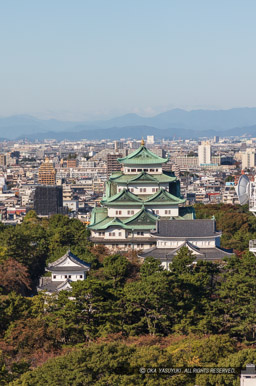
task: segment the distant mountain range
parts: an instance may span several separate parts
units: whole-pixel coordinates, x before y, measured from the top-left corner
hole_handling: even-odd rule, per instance
[[[136,114],[128,114],[108,120],[80,122],[61,121],[53,119],[45,120],[26,115],[20,115],[4,118],[0,118],[0,137],[8,139],[17,139],[26,138],[32,140],[38,139],[41,140],[50,138],[59,140],[68,139],[76,140],[83,139],[95,140],[104,139],[137,138],[138,140],[142,136],[153,135],[157,138],[176,138],[189,139],[201,137],[211,137],[215,135],[224,136],[256,136],[256,108],[237,108],[226,110],[197,110],[187,111],[179,109],[171,110],[157,115],[153,117],[142,117]]]

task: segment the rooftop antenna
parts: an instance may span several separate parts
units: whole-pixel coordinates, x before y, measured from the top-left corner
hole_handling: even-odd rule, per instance
[[[243,205],[249,202],[250,198],[250,181],[247,175],[241,175],[239,179],[238,184],[236,188],[237,193],[239,202],[242,206]]]

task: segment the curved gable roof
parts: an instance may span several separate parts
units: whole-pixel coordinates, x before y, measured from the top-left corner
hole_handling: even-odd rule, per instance
[[[158,156],[149,150],[143,145],[138,149],[136,150],[127,156],[122,158],[119,158],[118,161],[119,162],[126,165],[132,165],[137,164],[141,165],[158,164],[166,163],[168,160],[168,158],[163,158]]]
[[[132,193],[127,189],[123,189],[122,191],[109,198],[103,200],[100,202],[104,205],[105,204],[116,202],[114,203],[126,203],[133,202],[142,203],[142,200],[138,197]]]

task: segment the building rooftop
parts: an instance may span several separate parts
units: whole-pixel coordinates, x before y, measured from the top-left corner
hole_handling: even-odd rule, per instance
[[[114,182],[120,184],[139,183],[167,183],[172,182],[177,180],[178,179],[174,176],[172,172],[164,172],[161,174],[149,174],[143,171],[139,174],[135,175],[136,174],[125,174],[121,172],[112,174],[109,179]]]
[[[232,255],[232,251],[230,250],[225,250],[217,247],[211,248],[197,248],[193,247],[192,250],[196,249],[194,256],[195,257],[195,261],[200,260],[205,260],[212,261],[221,260]],[[181,247],[177,248],[160,248],[154,247],[143,252],[139,254],[139,257],[145,258],[148,257],[153,257],[160,260],[166,260],[167,257],[170,262],[171,262],[174,257],[182,246],[187,246],[185,242]]]
[[[209,237],[221,235],[221,232],[217,232],[215,228],[215,220],[207,219],[195,219],[193,220],[173,221],[163,220],[159,220],[157,223],[156,231],[151,233],[156,237],[178,238],[198,237],[200,238],[205,237]]]
[[[163,158],[158,156],[149,150],[142,144],[139,149],[138,149],[131,153],[127,156],[123,158],[119,158],[118,160],[121,164],[128,165],[133,165],[137,164],[141,165],[145,165],[160,164],[168,162],[168,158]]]

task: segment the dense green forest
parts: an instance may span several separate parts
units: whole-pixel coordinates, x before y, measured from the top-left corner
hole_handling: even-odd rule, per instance
[[[139,385],[239,385],[238,375],[175,374],[144,374],[139,371],[140,367],[226,366],[239,367],[256,360],[256,305],[255,301],[256,285],[256,257],[248,252],[248,241],[256,237],[256,220],[246,207],[226,205],[196,205],[197,218],[216,218],[218,230],[223,230],[222,246],[236,250],[234,256],[217,264],[203,261],[191,266],[193,259],[188,249],[182,248],[172,263],[171,271],[164,271],[157,260],[148,257],[142,265],[134,253],[109,255],[104,248],[93,247],[88,240],[88,231],[80,221],[60,215],[53,216],[49,219],[39,219],[32,211],[28,213],[22,224],[15,227],[0,225],[0,384],[27,385],[63,384],[72,385]],[[73,283],[71,292],[61,291],[58,297],[43,294],[35,295],[39,277],[44,274],[46,264],[62,256],[68,249],[85,261],[91,263],[92,268],[86,280]]]

